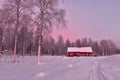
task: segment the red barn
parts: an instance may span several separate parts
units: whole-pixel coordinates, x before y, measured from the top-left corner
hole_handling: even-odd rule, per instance
[[[70,56],[94,56],[93,52],[91,47],[80,47],[82,48],[76,47],[68,47],[67,51],[67,55]]]

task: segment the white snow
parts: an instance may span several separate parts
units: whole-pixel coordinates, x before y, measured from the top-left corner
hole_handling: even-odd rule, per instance
[[[67,66],[72,67],[74,67],[70,64]]]
[[[77,47],[68,47],[67,52],[93,52],[91,47],[79,47],[81,48]]]
[[[2,56],[0,63],[0,80],[120,80],[120,55],[113,55],[115,56],[101,57],[75,57],[57,56],[42,56],[41,59],[41,64],[38,65],[37,62],[37,56],[25,56],[24,58],[20,57],[17,57],[17,61],[16,63],[12,63],[12,57],[6,56]]]
[[[36,75],[37,77],[41,77],[45,76],[45,73],[43,72],[38,73]]]
[[[67,52],[80,52],[80,48],[76,47],[68,47]]]

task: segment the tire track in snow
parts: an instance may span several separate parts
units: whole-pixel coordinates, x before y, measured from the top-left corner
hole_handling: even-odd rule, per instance
[[[90,70],[90,80],[98,80],[96,79],[97,77],[97,70],[98,66],[96,65],[98,65],[98,61],[95,60],[93,63],[93,64]]]
[[[93,64],[90,70],[90,80],[108,80],[103,73],[102,74],[101,67],[100,60],[98,60],[96,59],[93,63]]]

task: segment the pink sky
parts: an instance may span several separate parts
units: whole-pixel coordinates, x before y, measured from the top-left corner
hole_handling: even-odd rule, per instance
[[[64,0],[64,3],[59,5],[66,10],[66,18],[68,21],[67,28],[63,29],[56,30],[54,29],[53,33],[53,37],[57,39],[58,35],[60,35],[61,34],[64,38],[64,40],[68,38],[72,41],[76,40],[76,39],[80,38],[80,39],[85,37],[90,38],[92,38],[94,40],[108,39],[112,39],[114,41],[118,44],[120,44],[120,40],[119,36],[120,32],[120,9],[119,11],[120,5],[120,0],[88,0]],[[0,0],[0,3],[3,3],[4,0]]]
[[[64,3],[65,4],[59,5],[63,8],[66,9],[66,19],[68,20],[68,24],[66,29],[60,30],[54,30],[53,35],[56,39],[59,34],[63,35],[64,39],[68,38],[73,41],[74,40],[78,38],[82,38],[86,37],[91,38],[94,40],[109,39],[111,39],[117,43],[117,44],[120,43],[120,37],[119,39],[120,29],[120,9],[119,11],[120,5],[120,1],[118,0],[111,0],[113,1],[106,0],[102,0],[98,1],[94,0],[65,0]]]

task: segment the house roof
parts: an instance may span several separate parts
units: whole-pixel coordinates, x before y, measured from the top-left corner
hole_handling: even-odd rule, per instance
[[[79,47],[81,48],[77,47],[68,47],[67,52],[93,52],[91,47]]]

